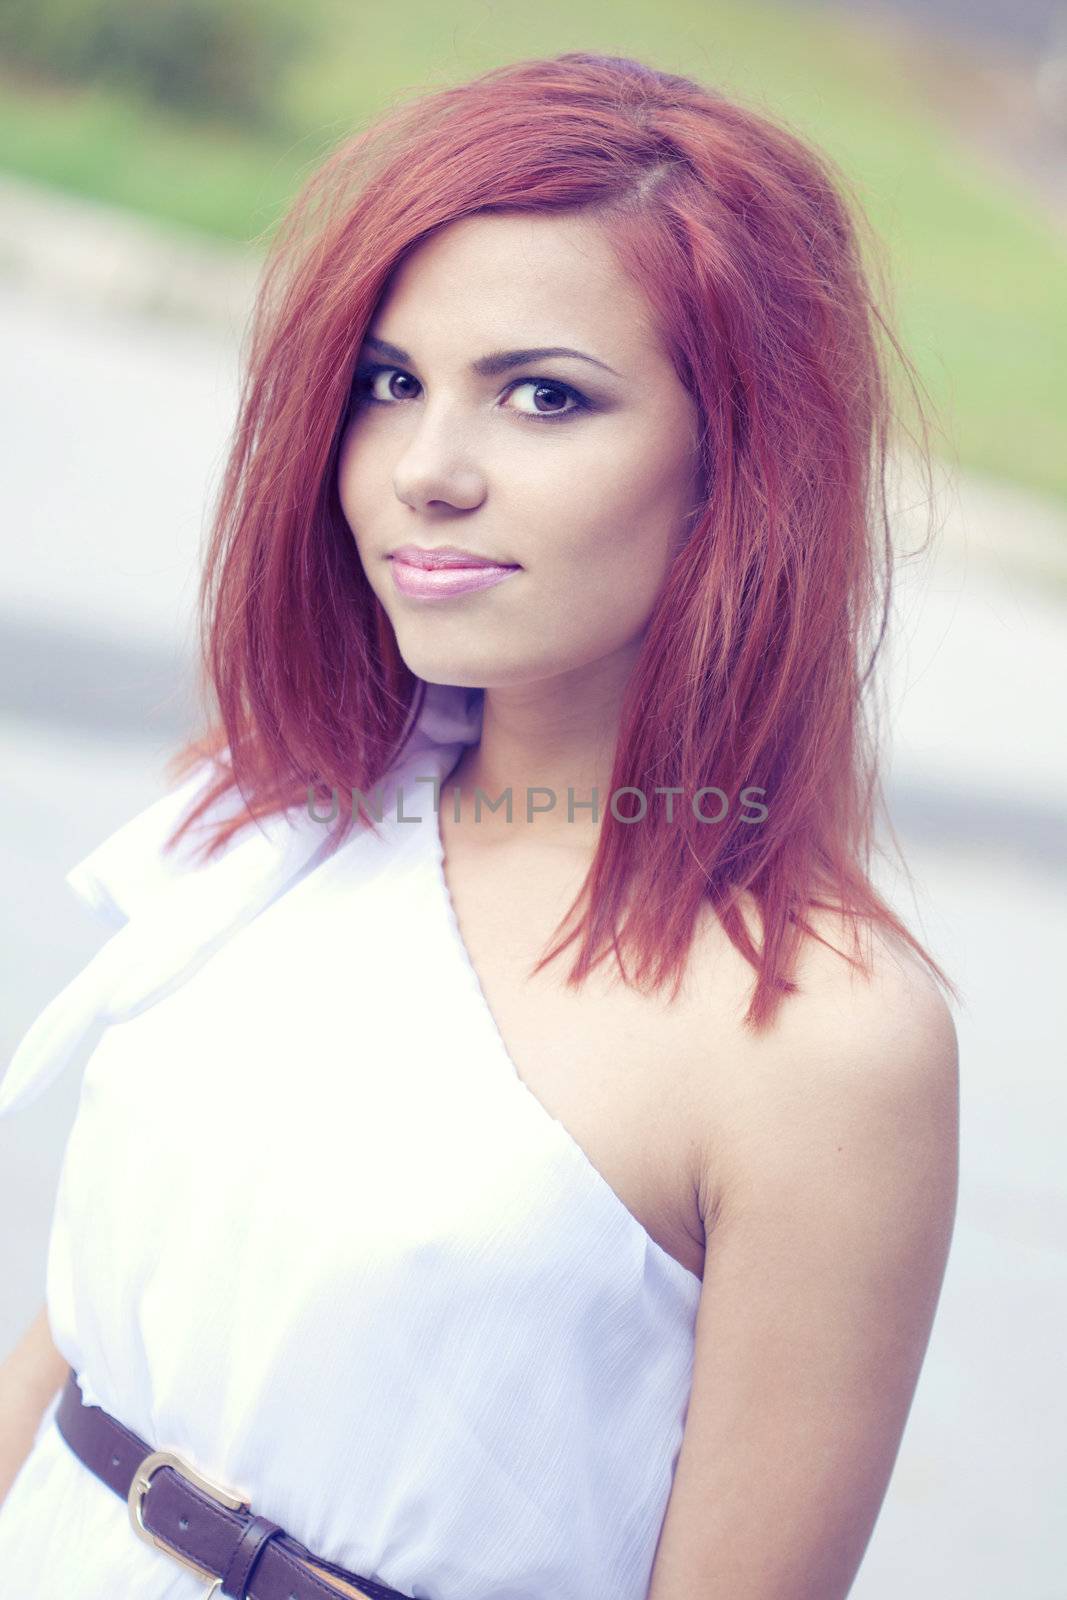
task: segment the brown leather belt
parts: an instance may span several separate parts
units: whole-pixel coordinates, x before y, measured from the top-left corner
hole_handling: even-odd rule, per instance
[[[202,1600],[221,1594],[235,1600],[336,1600],[341,1593],[376,1600],[410,1600],[397,1590],[317,1557],[273,1520],[251,1512],[248,1501],[203,1477],[173,1450],[155,1450],[99,1406],[85,1405],[72,1367],[55,1414],[56,1425],[72,1450],[102,1482],[127,1501],[134,1532],[210,1582]],[[334,1584],[308,1570],[306,1560],[340,1580]]]

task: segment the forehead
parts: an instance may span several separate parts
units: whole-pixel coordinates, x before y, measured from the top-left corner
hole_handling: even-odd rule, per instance
[[[420,244],[394,270],[371,323],[375,334],[426,354],[458,344],[475,352],[511,345],[558,344],[584,349],[620,370],[638,360],[666,359],[653,329],[651,312],[642,290],[621,270],[604,229],[586,218],[572,215],[507,213],[476,216],[451,223]]]

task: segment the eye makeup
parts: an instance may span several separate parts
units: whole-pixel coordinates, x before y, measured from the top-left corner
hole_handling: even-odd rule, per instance
[[[527,386],[555,391],[565,396],[571,403],[568,410],[551,413],[516,412],[524,420],[553,423],[568,420],[582,412],[589,412],[597,409],[582,392],[558,379],[531,374],[518,377],[508,385],[505,394],[510,395],[514,390]],[[391,406],[403,403],[403,397],[383,400],[372,392],[378,377],[385,373],[399,374],[407,378],[413,377],[402,368],[392,365],[377,363],[362,363],[356,370],[353,386],[353,406],[362,404]]]

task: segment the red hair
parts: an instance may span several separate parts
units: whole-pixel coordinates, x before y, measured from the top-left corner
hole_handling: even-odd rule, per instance
[[[862,920],[902,938],[952,994],[950,981],[871,885],[869,869],[880,784],[867,700],[889,610],[892,552],[886,496],[887,448],[894,423],[886,356],[894,351],[916,396],[915,373],[871,292],[843,176],[827,159],[773,120],[693,81],[626,59],[575,52],[511,64],[394,107],[334,150],[306,183],[271,244],[254,309],[239,410],[199,594],[204,678],[218,700],[207,731],[167,764],[180,777],[206,755],[216,763],[213,783],[169,843],[228,789],[237,788],[247,810],[214,829],[207,856],[249,821],[308,801],[310,788],[371,791],[397,757],[423,685],[401,659],[391,623],[366,579],[337,495],[337,464],[359,348],[392,268],[421,241],[460,217],[495,212],[581,213],[605,228],[622,267],[643,290],[680,379],[700,410],[704,503],[658,597],[626,694],[610,786],[720,787],[731,800],[725,821],[710,827],[679,804],[671,824],[649,813],[638,828],[605,813],[591,869],[569,915],[581,918],[533,971],[583,939],[567,981],[576,986],[612,947],[627,981],[680,984],[704,902],[758,975],[745,1022],[761,1030],[796,986],[788,974],[805,935],[821,939],[805,915],[815,909],[843,914],[855,937]],[[745,787],[762,788],[767,820],[753,826],[737,799]],[[759,909],[761,944],[753,942],[744,905]],[[623,943],[637,955],[633,981],[623,965]],[[338,843],[355,824],[339,807]]]

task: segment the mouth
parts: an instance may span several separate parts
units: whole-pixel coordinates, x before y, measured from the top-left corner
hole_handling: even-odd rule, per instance
[[[519,564],[498,560],[452,546],[425,548],[409,544],[400,547],[390,553],[389,559],[425,571],[449,569],[475,570],[479,569],[514,570]]]
[[[398,593],[408,598],[423,601],[451,598],[492,587],[512,577],[523,569],[517,564],[500,563],[466,552],[417,550],[412,547],[405,547],[389,556],[394,585]]]

